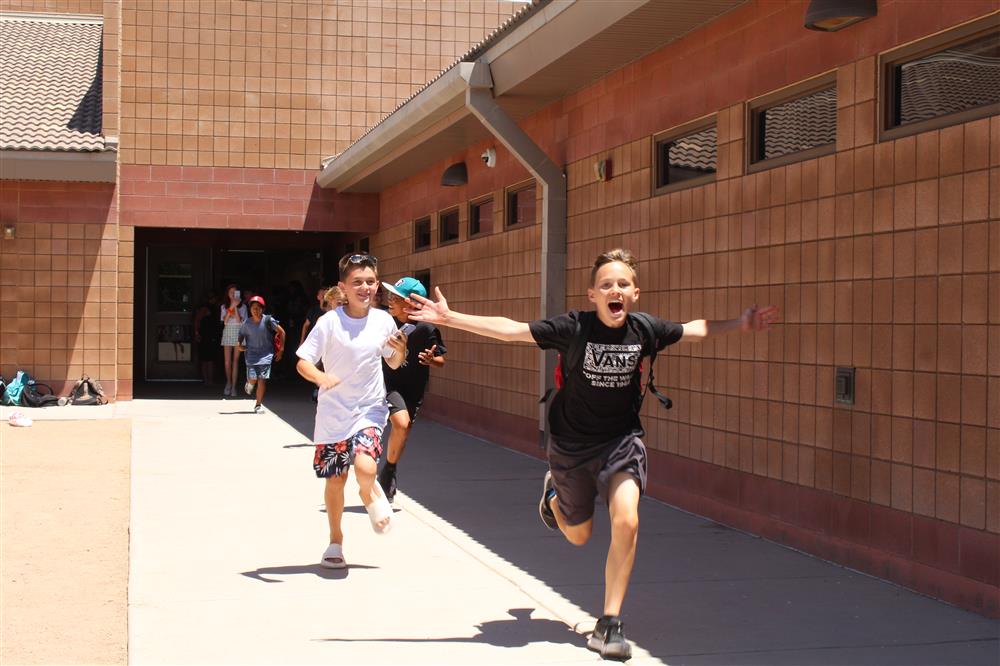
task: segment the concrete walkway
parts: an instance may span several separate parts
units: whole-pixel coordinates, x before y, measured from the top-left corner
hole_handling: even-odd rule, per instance
[[[384,537],[373,534],[352,482],[345,517],[347,571],[329,571],[317,566],[328,536],[320,483],[311,472],[312,405],[305,387],[268,397],[269,414],[253,415],[249,399],[138,400],[117,405],[116,414],[133,418],[129,659],[133,664],[594,664],[601,660],[582,646],[603,598],[603,565],[608,539],[606,511],[599,510],[593,542],[578,549],[542,526],[535,512],[544,463],[423,420],[418,422],[403,461],[394,530]],[[637,563],[625,609],[626,634],[634,643],[633,664],[995,664],[1000,645],[996,622],[645,499]]]

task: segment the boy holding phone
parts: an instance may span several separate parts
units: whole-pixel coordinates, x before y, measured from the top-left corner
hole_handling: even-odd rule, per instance
[[[369,253],[345,255],[339,262],[340,287],[347,301],[319,319],[297,351],[297,372],[319,388],[314,437],[315,447],[313,467],[317,477],[325,479],[324,496],[330,533],[329,543],[319,564],[327,568],[347,568],[343,547],[342,517],[344,510],[344,490],[350,467],[354,467],[361,498],[375,533],[384,534],[391,526],[392,510],[376,480],[377,463],[382,451],[381,438],[387,415],[381,359],[392,367],[402,364],[407,340],[397,335],[397,329],[388,313],[372,307],[378,288],[377,259]]]
[[[430,367],[443,368],[447,351],[437,327],[423,322],[410,322],[405,308],[414,305],[410,298],[414,294],[426,297],[427,291],[419,281],[412,277],[403,277],[393,285],[383,281],[382,285],[388,297],[388,310],[395,320],[400,332],[407,337],[407,357],[402,366],[395,369],[383,362],[383,373],[386,386],[386,400],[389,406],[391,428],[386,462],[379,475],[379,482],[391,503],[394,499],[397,488],[396,470],[414,420],[421,405],[428,381]]]

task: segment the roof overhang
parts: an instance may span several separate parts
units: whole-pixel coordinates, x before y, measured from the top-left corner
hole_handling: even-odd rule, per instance
[[[93,182],[105,182],[114,183],[116,179],[116,161],[117,151],[110,150],[97,152],[0,150],[0,180],[31,180]]]
[[[504,112],[517,121],[657,49],[742,4],[746,0],[617,0],[613,2],[590,2],[586,0],[553,0],[536,8],[482,50],[475,51],[471,59],[488,64],[493,81],[493,96]],[[378,192],[490,136],[465,106],[465,94],[468,84],[462,72],[470,72],[471,62],[458,62],[340,154],[324,161],[316,183],[345,192]]]

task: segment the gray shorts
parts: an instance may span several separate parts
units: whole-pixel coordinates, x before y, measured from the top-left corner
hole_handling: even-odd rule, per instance
[[[645,490],[647,474],[647,460],[645,447],[638,433],[631,433],[602,443],[581,448],[577,444],[570,448],[550,437],[547,454],[559,508],[571,526],[586,522],[593,516],[595,498],[599,495],[607,506],[609,485],[612,477],[619,472],[627,472],[637,480],[641,494]]]

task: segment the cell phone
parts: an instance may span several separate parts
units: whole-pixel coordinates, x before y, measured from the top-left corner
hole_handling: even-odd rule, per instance
[[[399,329],[402,334],[409,336],[412,331],[416,329],[416,325],[408,322],[402,325]]]
[[[241,291],[239,290],[234,290],[234,298],[238,300],[241,298]]]

